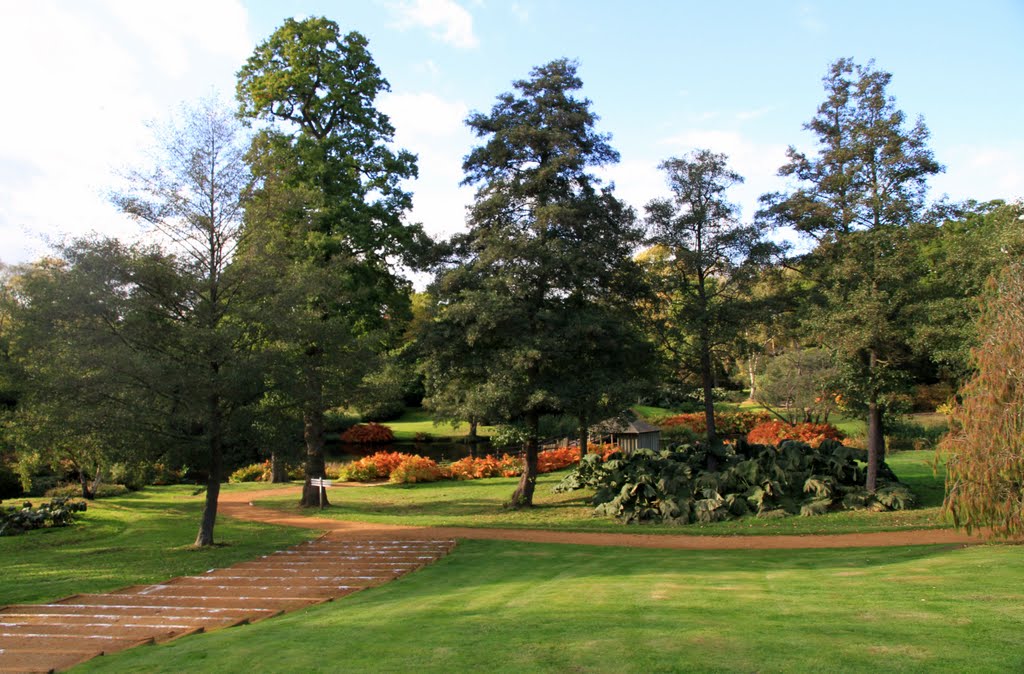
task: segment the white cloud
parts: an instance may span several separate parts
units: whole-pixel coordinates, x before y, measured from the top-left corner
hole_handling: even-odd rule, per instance
[[[946,172],[931,180],[932,194],[937,197],[946,194],[953,200],[973,199],[983,201],[999,198],[1010,201],[1024,197],[1024,142],[1009,141],[999,146],[961,145],[934,148],[936,158],[947,166]]]
[[[463,7],[453,0],[412,0],[408,2],[401,2],[390,5],[390,9],[396,16],[398,29],[404,30],[414,27],[421,27],[429,29],[433,37],[458,48],[468,49],[479,46],[479,41],[474,33],[472,15]]]
[[[474,143],[474,137],[463,122],[470,110],[462,101],[447,101],[432,93],[389,94],[380,97],[379,108],[387,114],[396,130],[395,143],[417,154],[420,178],[409,186],[414,194],[414,208],[410,219],[421,222],[428,233],[437,238],[449,238],[453,233],[465,230],[465,208],[472,201],[473,189],[458,186],[463,177],[462,160]]]
[[[800,26],[807,32],[814,34],[821,34],[827,31],[827,25],[821,18],[816,6],[808,3],[804,3],[798,7],[798,21]]]
[[[692,130],[664,139],[661,143],[674,154],[683,154],[698,149],[707,149],[726,154],[731,168],[745,178],[745,182],[733,188],[729,198],[741,207],[741,216],[746,221],[751,221],[758,208],[758,199],[763,193],[784,189],[784,180],[776,175],[778,170],[786,161],[786,145],[759,143],[736,131],[730,130]]]
[[[39,0],[29,3],[5,4],[0,22],[0,61],[9,65],[0,70],[0,91],[17,92],[18,105],[0,105],[0,261],[17,262],[34,258],[46,250],[45,240],[97,231],[122,237],[138,230],[108,204],[104,194],[118,183],[114,170],[135,161],[151,137],[144,120],[164,117],[183,100],[193,100],[217,84],[226,90],[233,84],[234,74],[250,48],[245,11],[236,0],[222,0],[200,4],[192,0],[173,6],[111,0],[75,3]]]
[[[516,19],[521,23],[527,23],[530,17],[530,13],[528,8],[517,2],[515,2],[510,5],[509,10]]]

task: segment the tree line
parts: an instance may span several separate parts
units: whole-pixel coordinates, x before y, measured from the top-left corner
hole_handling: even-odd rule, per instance
[[[806,126],[816,141],[809,151],[791,147],[779,174],[790,178],[788,191],[766,195],[753,221],[741,222],[727,190],[742,180],[723,155],[703,148],[661,163],[669,191],[635,213],[595,171],[620,159],[582,90],[576,62],[563,58],[538,67],[466,122],[479,141],[464,158],[464,184],[476,189],[462,233],[439,243],[407,219],[414,195],[404,186],[417,175],[416,157],[393,144],[394,128],[375,102],[390,87],[371,57],[365,37],[324,18],[288,20],[255,50],[238,74],[235,112],[205,100],[161,132],[153,164],[132,172],[111,200],[152,232],[146,244],[94,237],[65,243],[51,256],[20,268],[5,268],[0,326],[4,462],[26,473],[41,465],[71,465],[85,493],[113,463],[152,473],[156,466],[196,466],[206,478],[206,501],[196,545],[212,545],[218,493],[227,468],[262,448],[280,469],[302,444],[305,506],[320,503],[308,480],[323,476],[326,415],[332,409],[365,405],[417,385],[436,418],[517,426],[524,433],[525,470],[509,504],[532,505],[543,418],[558,414],[573,419],[582,452],[592,424],[644,399],[696,389],[706,417],[708,447],[720,446],[713,406],[716,385],[742,371],[754,396],[764,361],[784,357],[828,376],[818,388],[863,414],[868,423],[868,489],[872,490],[884,457],[885,426],[911,384],[944,381],[956,389],[972,372],[975,316],[986,279],[1021,257],[1020,203],[928,203],[927,180],[942,169],[933,156],[923,120],[909,122],[888,92],[891,74],[840,58],[824,76],[825,99]],[[812,243],[796,252],[768,236],[778,227],[792,228]],[[415,293],[400,270],[431,271],[434,279],[425,293]]]

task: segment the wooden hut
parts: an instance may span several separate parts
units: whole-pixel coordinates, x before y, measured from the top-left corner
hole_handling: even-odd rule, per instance
[[[631,420],[616,418],[602,422],[591,429],[592,436],[602,442],[616,444],[627,454],[640,448],[660,451],[660,428],[638,419]]]

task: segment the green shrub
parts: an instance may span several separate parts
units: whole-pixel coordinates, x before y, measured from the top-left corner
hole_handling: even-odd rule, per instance
[[[346,413],[343,409],[331,409],[324,412],[324,430],[328,433],[342,433],[361,421],[360,416]]]
[[[844,508],[903,509],[913,505],[913,496],[884,464],[879,470],[880,488],[873,497],[865,492],[865,451],[844,446],[833,440],[826,440],[816,448],[800,442],[785,441],[776,446],[749,444],[745,442],[711,448],[701,444],[678,446],[658,453],[648,450],[637,450],[630,455],[614,454],[604,463],[598,455],[589,455],[557,486],[559,491],[589,486],[596,490],[593,499],[595,514],[614,517],[628,523],[648,521],[681,523],[706,523],[753,514],[769,517],[785,514],[815,515]],[[718,467],[715,471],[706,470],[712,455]]]
[[[87,507],[85,501],[71,501],[65,498],[57,497],[34,508],[31,502],[24,502],[21,507],[0,507],[0,536],[11,535],[39,528],[66,526],[72,522],[76,513],[85,511]]]
[[[936,447],[938,443],[948,431],[948,424],[944,423],[929,425],[922,424],[905,417],[895,417],[886,424],[885,430],[887,445],[890,450],[911,450],[930,449]]]
[[[44,495],[49,498],[76,498],[81,497],[81,485],[77,483],[65,483],[47,490]],[[130,490],[123,484],[111,483],[102,483],[93,491],[93,498],[99,499],[120,496],[129,493]]]

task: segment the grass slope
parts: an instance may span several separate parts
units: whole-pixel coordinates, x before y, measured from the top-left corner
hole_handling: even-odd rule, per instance
[[[177,576],[196,573],[246,560],[296,544],[313,536],[312,532],[219,518],[215,530],[215,539],[220,545],[211,548],[195,549],[191,547],[198,529],[203,495],[193,496],[194,486],[157,487],[124,496],[100,500],[89,504],[89,509],[70,527],[39,530],[20,535],[0,537],[0,559],[3,563],[0,575],[0,604],[49,601],[71,594],[108,591],[132,584],[158,582]]]
[[[446,672],[734,672],[932,672],[1003,672],[1024,670],[1024,592],[1024,557],[1016,547],[979,547],[956,550],[937,546],[887,549],[780,551],[681,552],[467,541],[441,562],[388,585],[276,619],[102,657],[86,664],[80,671],[143,672],[301,671]]]
[[[595,531],[610,532],[639,531],[646,533],[716,535],[828,534],[924,528],[943,528],[951,525],[940,514],[944,475],[932,470],[933,451],[895,453],[886,459],[897,474],[907,482],[919,497],[922,508],[908,511],[879,513],[861,512],[838,512],[815,517],[790,517],[779,519],[760,519],[753,517],[704,525],[647,525],[626,527],[614,520],[595,517],[587,500],[593,491],[584,490],[558,495],[552,490],[565,473],[541,475],[535,496],[536,507],[525,511],[510,511],[502,507],[515,488],[519,478],[499,478],[460,482],[450,481],[406,486],[392,485],[333,489],[331,496],[332,507],[316,515],[345,520],[427,526],[534,528],[570,531]],[[262,504],[302,515],[292,496],[259,501]]]
[[[403,415],[395,420],[383,423],[392,429],[397,441],[412,441],[416,439],[417,434],[427,434],[438,439],[459,439],[464,437],[468,434],[470,426],[465,423],[454,424],[444,423],[435,423],[430,413],[421,408],[407,408]],[[478,430],[479,436],[489,436],[493,428],[486,426],[481,426]]]

